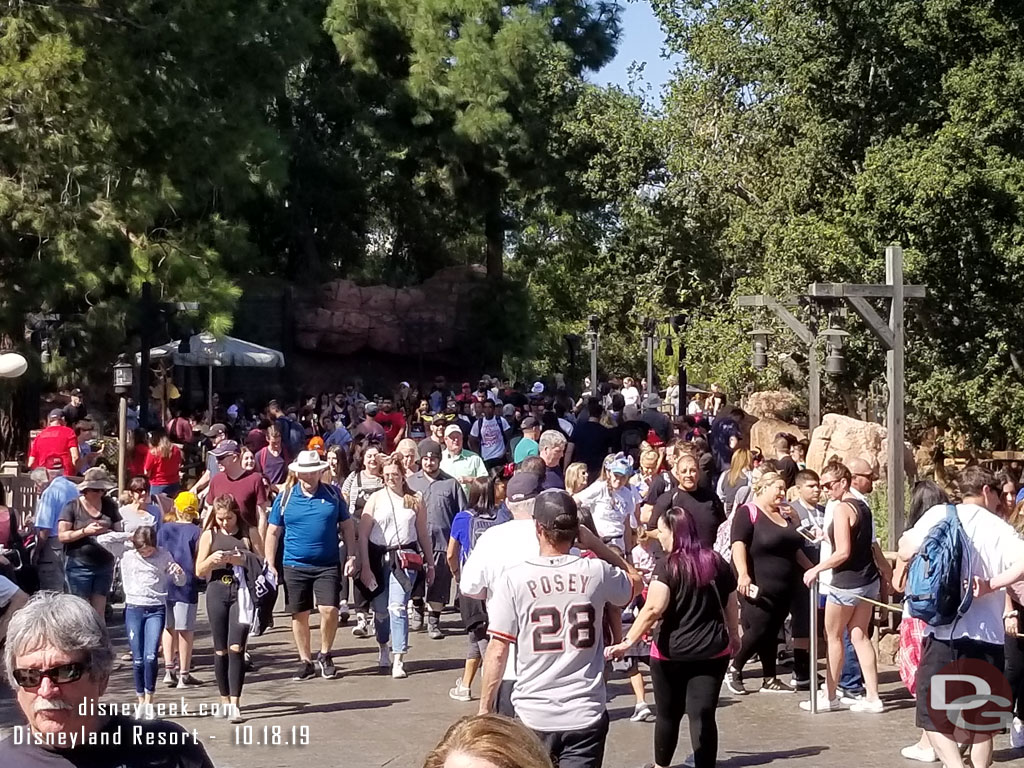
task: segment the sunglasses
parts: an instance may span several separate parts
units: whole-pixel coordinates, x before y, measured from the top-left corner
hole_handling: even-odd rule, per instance
[[[830,489],[840,481],[838,480],[832,480],[832,481],[820,483],[820,487],[826,490]]]
[[[85,662],[74,662],[47,669],[23,668],[17,668],[12,671],[12,675],[15,681],[21,688],[30,689],[37,688],[41,683],[43,678],[49,678],[54,684],[67,684],[75,682],[81,678],[86,668]]]

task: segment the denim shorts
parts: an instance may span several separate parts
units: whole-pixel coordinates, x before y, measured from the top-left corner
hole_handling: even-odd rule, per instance
[[[854,588],[844,589],[839,593],[834,586],[829,586],[829,593],[827,597],[827,602],[835,605],[850,606],[855,606],[862,602],[859,597],[867,598],[871,600],[877,600],[880,594],[880,581],[877,579],[867,585]]]
[[[95,595],[108,597],[113,581],[114,565],[100,566],[86,565],[73,558],[68,558],[65,568],[65,575],[69,592],[73,595],[87,599]]]

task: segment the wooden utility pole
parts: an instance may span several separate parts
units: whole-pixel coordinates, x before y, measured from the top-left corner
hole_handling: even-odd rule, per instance
[[[809,434],[821,424],[821,397],[820,392],[821,384],[820,369],[816,350],[817,336],[816,321],[809,326],[803,323],[785,307],[783,303],[768,295],[741,296],[737,297],[737,306],[756,307],[767,307],[808,347],[808,400]],[[789,297],[783,301],[790,305],[798,303],[796,297]]]
[[[904,415],[905,399],[904,364],[905,349],[904,304],[906,299],[922,299],[927,293],[922,285],[903,285],[903,252],[901,246],[893,245],[886,248],[886,284],[813,283],[808,288],[808,294],[817,298],[844,299],[862,319],[886,349],[886,374],[889,397],[887,414],[888,450],[887,458],[888,470],[887,484],[889,511],[889,547],[894,549],[904,529],[905,519]],[[868,298],[891,298],[889,318],[887,323],[868,302]]]

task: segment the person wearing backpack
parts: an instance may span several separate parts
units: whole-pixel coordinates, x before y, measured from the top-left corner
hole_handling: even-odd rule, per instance
[[[885,708],[878,694],[877,658],[870,639],[870,628],[874,607],[868,600],[877,601],[880,595],[882,576],[874,559],[871,511],[867,503],[850,492],[852,474],[846,465],[833,460],[824,468],[820,482],[829,499],[837,502],[825,534],[832,546],[832,553],[804,573],[804,583],[809,587],[816,581],[822,571],[832,570],[832,579],[825,609],[825,630],[828,649],[826,672],[826,696],[818,694],[817,711],[831,711],[841,707],[838,684],[845,656],[844,634],[848,632],[864,676],[866,696],[849,705],[852,712],[880,714]],[[801,702],[801,708],[810,709],[810,702]]]
[[[475,478],[471,484],[467,508],[457,514],[452,523],[450,539],[447,546],[446,559],[452,573],[457,579],[476,542],[485,530],[512,520],[511,513],[504,503],[505,479],[497,474],[487,478]],[[485,600],[460,596],[460,611],[469,641],[469,647],[463,674],[449,692],[450,698],[464,702],[471,701],[471,685],[480,667],[487,645],[487,617]]]
[[[921,661],[918,669],[916,725],[926,731],[936,755],[947,768],[961,768],[965,765],[958,743],[934,722],[929,707],[933,677],[954,660],[973,659],[987,663],[1002,673],[1004,665],[1004,629],[1005,587],[1020,580],[1024,574],[1024,542],[997,513],[1000,507],[1000,487],[992,472],[980,466],[969,466],[961,472],[957,484],[963,499],[959,505],[937,505],[928,510],[899,540],[898,558],[910,567],[906,591],[909,612],[919,618],[932,614],[932,620],[925,628]],[[970,764],[976,768],[989,768],[993,759],[993,732],[971,732]],[[959,585],[973,583],[973,588],[965,590]]]

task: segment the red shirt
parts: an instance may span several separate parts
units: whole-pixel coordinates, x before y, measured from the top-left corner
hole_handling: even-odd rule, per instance
[[[59,460],[66,476],[74,476],[76,471],[70,450],[78,447],[78,441],[73,429],[56,423],[41,430],[33,442],[28,456],[34,460],[32,467],[54,468]]]
[[[150,450],[145,460],[144,467],[144,473],[149,479],[151,485],[172,485],[180,483],[180,472],[182,461],[182,454],[178,446],[172,446],[170,456],[166,458],[160,456],[155,452]]]
[[[149,453],[149,446],[143,443],[141,444],[136,444],[129,459],[129,471],[131,477],[142,476],[146,474],[146,463]]]
[[[387,413],[381,411],[376,414],[374,418],[384,429],[386,437],[386,453],[391,453],[395,450],[396,439],[405,427],[406,424],[404,415],[398,411],[394,411]]]

